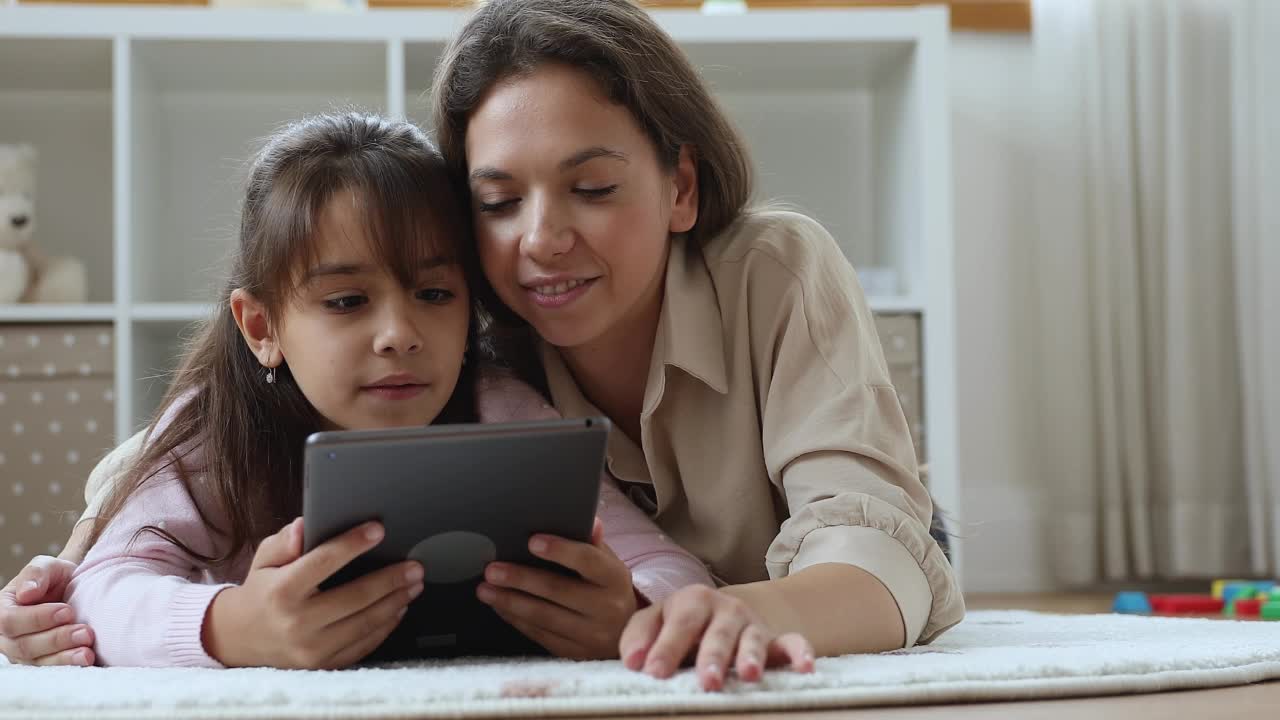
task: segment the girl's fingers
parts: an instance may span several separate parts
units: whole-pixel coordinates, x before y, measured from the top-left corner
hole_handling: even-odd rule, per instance
[[[700,641],[695,664],[696,672],[702,689],[708,691],[717,691],[723,688],[728,666],[736,655],[740,637],[747,626],[746,620],[735,613],[722,612],[713,616]]]
[[[386,597],[401,591],[407,591],[411,601],[423,592],[423,567],[416,561],[409,561],[381,568],[344,584],[327,590],[309,599],[306,606],[306,618],[309,624],[324,626],[335,624],[350,616],[357,614],[374,605]]]
[[[63,600],[63,594],[76,568],[75,564],[58,558],[42,555],[32,559],[5,588],[5,594],[12,593],[12,599],[16,604],[26,606],[52,602],[57,603]]]
[[[94,664],[96,657],[94,651],[88,647],[76,647],[35,659],[32,664],[38,666],[75,666],[88,667]]]
[[[599,603],[599,587],[579,579],[573,579],[552,571],[506,563],[494,562],[487,566],[484,573],[485,581],[493,586],[521,592],[547,601],[583,615],[588,615]]]
[[[516,616],[508,614],[502,610],[495,608],[496,614],[518,631],[557,657],[572,659],[591,659],[591,655],[584,646],[567,637],[558,634],[548,629],[534,625]]]
[[[554,563],[576,572],[581,578],[590,583],[602,587],[613,587],[630,582],[630,571],[606,545],[575,542],[561,537],[546,535],[535,535],[530,539],[529,550],[534,556]]]
[[[597,630],[585,617],[575,612],[522,592],[497,587],[482,582],[477,588],[477,597],[514,625],[533,627],[566,638],[574,638],[580,645],[595,639],[590,636]]]
[[[747,682],[756,682],[762,678],[770,642],[770,633],[763,626],[756,623],[750,623],[743,631],[739,639],[735,668],[737,674],[740,679]]]
[[[371,606],[336,623],[317,630],[317,634],[321,639],[317,652],[322,661],[319,666],[329,668],[345,667],[364,658],[386,639],[399,623],[407,610],[410,599],[408,591],[400,591],[386,596]]]
[[[300,547],[296,540],[302,520],[297,518],[279,531],[263,540],[255,552],[251,565],[251,571],[263,568],[270,568],[281,567],[297,560],[301,553]]]
[[[815,655],[812,645],[804,636],[797,633],[789,633],[776,638],[770,643],[767,655],[767,666],[772,667],[781,667],[789,664],[792,670],[803,673],[812,672],[815,668]]]
[[[649,649],[659,634],[663,621],[663,605],[659,603],[640,610],[633,614],[624,629],[619,641],[619,655],[626,667],[633,671],[639,671],[644,667]]]
[[[298,600],[303,599],[322,583],[356,558],[380,544],[386,533],[378,522],[369,522],[358,526],[317,546],[290,564],[286,571],[289,575],[289,584],[296,589]]]

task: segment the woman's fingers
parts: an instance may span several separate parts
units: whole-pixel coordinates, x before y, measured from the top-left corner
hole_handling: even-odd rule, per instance
[[[793,671],[804,673],[812,672],[815,668],[815,655],[812,645],[804,636],[797,633],[787,633],[776,638],[770,643],[767,655],[767,666],[772,667],[780,667],[789,665]]]
[[[94,664],[96,656],[93,650],[88,647],[78,647],[70,649],[66,649],[56,653],[35,659],[32,664],[38,666],[75,666],[88,667]]]
[[[746,618],[735,612],[719,612],[713,616],[702,636],[698,649],[695,667],[702,690],[715,691],[722,690],[729,665],[737,654],[739,639],[748,623]]]
[[[619,655],[626,667],[633,671],[640,671],[644,666],[650,648],[661,630],[663,619],[663,604],[659,603],[637,611],[631,618],[625,627],[619,641]]]
[[[762,678],[770,645],[771,633],[762,625],[753,622],[744,629],[739,640],[738,649],[735,664],[735,671],[740,679],[747,682],[756,682]]]
[[[642,672],[657,678],[669,678],[699,643],[716,607],[717,591],[701,586],[691,586],[668,598],[660,632],[648,652]]]

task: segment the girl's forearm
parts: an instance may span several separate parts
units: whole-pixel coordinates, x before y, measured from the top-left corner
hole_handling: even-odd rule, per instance
[[[58,557],[63,560],[69,561],[78,565],[83,561],[89,549],[88,539],[92,531],[95,518],[85,518],[77,523]]]
[[[905,643],[905,627],[896,602],[886,587],[874,576],[858,567],[840,563],[825,563],[815,565],[780,579],[726,587],[722,590],[741,599],[762,616],[770,628],[780,633],[799,632],[810,640],[818,656],[879,652],[901,648]]]

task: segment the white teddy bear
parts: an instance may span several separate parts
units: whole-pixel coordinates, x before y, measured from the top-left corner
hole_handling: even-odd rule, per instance
[[[79,260],[69,257],[45,258],[31,243],[35,225],[35,185],[36,149],[29,145],[0,145],[0,303],[25,302],[37,303],[60,302],[85,302],[87,294],[86,270]]]

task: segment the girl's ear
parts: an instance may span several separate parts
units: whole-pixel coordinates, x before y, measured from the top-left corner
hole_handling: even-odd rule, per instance
[[[230,294],[230,308],[236,323],[247,345],[263,367],[272,368],[279,366],[284,361],[267,314],[265,305],[245,289],[237,288]]]
[[[681,147],[673,177],[672,193],[674,194],[669,229],[670,233],[684,233],[692,229],[698,218],[699,199],[696,154],[696,147],[686,144]]]

